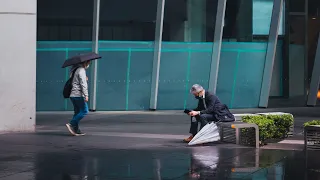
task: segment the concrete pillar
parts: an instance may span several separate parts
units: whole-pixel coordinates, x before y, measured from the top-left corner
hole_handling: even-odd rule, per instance
[[[187,0],[187,20],[185,28],[185,41],[188,42],[205,42],[206,40],[206,0]]]
[[[0,0],[0,22],[1,26],[0,31],[0,59],[1,63],[0,68],[0,131],[34,131],[35,129],[36,78],[36,20],[37,0]]]

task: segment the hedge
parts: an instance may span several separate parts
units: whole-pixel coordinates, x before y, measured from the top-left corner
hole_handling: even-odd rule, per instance
[[[320,125],[320,120],[314,120],[306,122],[302,125],[304,125],[304,127],[314,125]]]
[[[287,114],[283,114],[285,115],[268,115],[250,116],[246,116],[242,117],[243,122],[257,124],[259,128],[260,139],[261,143],[263,143],[267,140],[272,139],[278,139],[285,138],[287,137],[291,127],[293,126],[293,122],[294,120],[292,116]],[[242,130],[243,133],[247,133],[250,131],[243,129],[245,130]]]

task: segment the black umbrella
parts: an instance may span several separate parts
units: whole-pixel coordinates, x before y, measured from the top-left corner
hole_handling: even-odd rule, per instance
[[[74,65],[82,63],[86,61],[98,59],[102,58],[101,57],[101,56],[93,52],[92,52],[85,54],[81,54],[73,57],[66,60],[62,66],[62,68],[63,68]]]

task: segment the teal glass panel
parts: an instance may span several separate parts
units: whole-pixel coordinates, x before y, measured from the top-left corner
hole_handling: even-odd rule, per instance
[[[168,42],[163,42],[162,45],[160,68],[159,89],[158,94],[158,109],[162,110],[171,109],[180,109],[189,108],[191,109],[195,107],[197,102],[194,98],[189,92],[189,90],[192,85],[197,83],[203,85],[204,87],[208,87],[208,83],[211,59],[212,43],[190,43]]]
[[[36,70],[37,68],[36,87],[36,109],[39,111],[50,111],[54,110],[59,111],[65,111],[65,102],[63,97],[62,92],[66,77],[65,74],[65,69],[60,68],[62,65],[66,56],[66,51],[37,51],[37,65]]]
[[[236,64],[239,52],[235,51],[222,51],[221,54],[219,68],[218,75],[218,79],[216,92],[219,97],[220,100],[229,107],[231,108],[232,95],[234,79],[235,77]]]
[[[210,69],[211,61],[211,57],[212,43],[208,43],[203,47],[202,48],[203,52],[199,52],[195,51],[196,52],[190,52],[190,63],[189,70],[190,68],[189,79],[188,77],[189,83],[187,84],[186,91],[186,98],[187,96],[186,103],[186,108],[189,109],[194,109],[197,105],[198,101],[194,98],[194,96],[190,94],[190,89],[193,84],[201,84],[206,90],[208,87],[209,83]]]
[[[244,42],[240,43],[224,42],[222,45],[222,50],[219,68],[218,76],[217,95],[223,103],[227,105],[231,108],[249,108],[258,107],[262,78],[263,71],[265,60],[266,49],[267,43],[246,43]]]
[[[62,95],[63,88],[65,83],[69,77],[69,68],[61,68],[62,64],[67,58],[71,57],[80,53],[90,52],[92,43],[83,41],[68,42],[50,41],[41,41],[37,43],[37,83],[36,92],[37,111],[58,111],[73,110],[73,107],[69,99],[64,99]],[[90,67],[87,71],[87,75],[90,80]],[[90,89],[90,83],[89,85],[89,91]]]
[[[97,110],[140,110],[149,109],[150,94],[153,56],[153,42],[141,42],[119,41],[99,41],[99,53],[103,59],[99,60],[98,71]]]
[[[138,52],[134,52],[134,50],[131,54],[130,71],[129,76],[130,74],[130,80],[128,90],[128,103],[129,101],[128,109],[131,110],[142,110],[149,109],[150,100],[151,88],[152,63],[153,57],[153,51],[143,52],[144,51]]]
[[[232,101],[230,106],[233,108],[245,108],[258,107],[262,80],[264,65],[265,52],[240,52],[237,66],[235,71],[236,73],[233,86],[233,93],[231,97]]]
[[[253,34],[256,35],[269,35],[269,32],[271,19],[273,7],[273,0],[253,0],[252,3],[253,3],[252,12],[252,25]],[[285,33],[285,1],[283,4],[282,13],[280,19],[279,31],[279,35],[284,35]]]
[[[188,52],[167,52],[163,50],[161,54],[160,71],[159,79],[158,100],[158,109],[182,109],[184,105],[185,95],[187,70]]]
[[[129,55],[128,51],[116,51],[118,52],[110,51],[99,51],[99,53],[103,58],[99,60],[98,67],[98,71],[97,94],[97,110],[125,110],[126,106],[126,81],[128,61]]]
[[[149,109],[153,52],[153,42],[121,42],[103,41],[98,44],[100,44],[99,53],[103,58],[98,61],[97,102],[97,110],[145,110]],[[158,110],[165,110],[182,109],[187,108],[191,109],[196,106],[197,101],[189,92],[190,87],[194,84],[202,84],[207,90],[208,86],[211,61],[211,57],[212,43],[185,43],[163,42],[162,47],[158,101]],[[253,108],[258,106],[266,48],[267,43],[227,42],[223,42],[218,75],[217,96],[226,104],[231,108]],[[54,43],[50,42],[38,42],[37,55],[37,111],[51,111],[72,110],[72,104],[61,96],[64,83],[68,79],[69,69],[64,69],[60,67],[66,58],[82,53],[91,51],[91,43],[83,42],[79,42],[75,43],[71,42],[58,42]],[[90,88],[91,67],[87,72]]]

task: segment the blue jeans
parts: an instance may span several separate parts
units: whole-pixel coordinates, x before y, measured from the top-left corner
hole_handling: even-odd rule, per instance
[[[70,122],[71,125],[77,128],[78,128],[79,123],[81,119],[83,119],[88,113],[89,112],[87,102],[86,103],[84,97],[70,97],[71,100],[73,104],[74,108],[74,115],[71,121]]]

